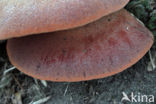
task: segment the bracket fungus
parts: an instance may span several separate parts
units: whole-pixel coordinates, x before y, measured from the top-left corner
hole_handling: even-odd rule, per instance
[[[120,72],[134,64],[149,50],[153,43],[153,36],[151,32],[133,16],[128,12],[123,9],[119,11],[104,17],[98,20],[84,26],[77,28],[57,32],[40,34],[41,35],[34,35],[25,37],[10,39],[7,44],[7,50],[9,58],[12,64],[16,66],[19,70],[27,74],[36,78],[44,80],[57,81],[65,81],[69,82],[78,81],[88,80],[106,77]]]
[[[0,39],[6,39],[14,37],[18,37],[40,33],[50,32],[55,31],[68,29],[73,28],[87,24],[96,20],[104,16],[119,10],[125,6],[128,2],[130,0],[0,0]]]

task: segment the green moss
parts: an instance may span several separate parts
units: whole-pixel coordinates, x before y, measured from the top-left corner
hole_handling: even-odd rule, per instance
[[[156,10],[155,10],[153,11],[152,11],[150,15],[150,19],[148,23],[148,27],[153,30],[156,29]]]
[[[147,28],[149,28],[153,33],[155,37],[156,35],[156,5],[154,5],[156,1],[152,0],[131,0],[131,1],[126,7],[127,10],[131,12],[147,26]]]

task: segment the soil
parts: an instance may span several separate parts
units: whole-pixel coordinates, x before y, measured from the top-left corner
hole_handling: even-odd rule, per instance
[[[156,101],[156,67],[155,69],[156,61],[156,42],[151,49],[141,60],[131,67],[124,71],[118,74],[106,78],[88,81],[79,82],[71,83],[63,83],[43,81],[35,79],[24,74],[19,71],[11,65],[8,59],[6,51],[6,41],[0,41],[0,98],[0,104],[147,104],[147,102],[142,103],[138,102],[134,103],[134,102],[125,101],[121,102],[123,96],[123,92],[129,96],[133,93],[138,98],[143,95],[151,95],[155,97],[155,103]],[[132,0],[126,7],[126,9],[133,13],[136,17],[140,19],[153,33],[156,37],[156,0]]]

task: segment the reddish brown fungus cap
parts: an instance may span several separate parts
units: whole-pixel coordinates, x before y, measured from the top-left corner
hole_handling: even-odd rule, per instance
[[[116,11],[122,8],[127,4],[129,0],[0,0],[0,40],[14,37],[18,37],[40,33],[49,32],[77,27],[89,23],[98,19],[103,16],[108,15],[108,14]]]
[[[153,42],[153,37],[150,31],[144,27],[144,25],[139,22],[129,13],[125,9],[115,13],[111,15],[105,17],[97,21],[82,27],[70,30],[63,31],[59,32],[51,33],[44,34],[13,39],[8,40],[7,46],[7,50],[11,63],[17,67],[21,71],[33,77],[44,80],[57,81],[69,81],[67,82],[88,80],[106,77],[120,72],[129,67],[138,61],[150,48]]]

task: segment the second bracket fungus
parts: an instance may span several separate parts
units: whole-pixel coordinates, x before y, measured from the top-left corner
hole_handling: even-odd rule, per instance
[[[8,40],[7,46],[7,50],[9,58],[12,64],[16,66],[19,70],[33,77],[44,80],[57,81],[68,81],[66,82],[81,81],[95,79],[99,78],[103,78],[120,72],[134,64],[141,58],[145,55],[145,53],[149,50],[153,43],[153,36],[151,32],[134,17],[130,13],[123,9],[119,11],[110,15],[104,17],[97,21],[91,23],[82,27],[77,28],[63,31],[50,33],[46,33],[38,35],[30,36]]]

